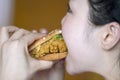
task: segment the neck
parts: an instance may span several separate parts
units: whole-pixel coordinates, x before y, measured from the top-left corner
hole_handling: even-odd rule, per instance
[[[102,75],[104,75],[102,76],[106,79],[104,80],[120,80],[120,71],[117,66],[114,66],[112,69],[106,66],[106,68],[104,68],[99,71],[100,70],[96,71],[96,72]]]
[[[120,80],[120,67],[119,69],[120,64],[118,60],[117,59],[118,56],[113,58],[113,55],[111,59],[110,57],[108,58],[104,57],[100,62],[96,68],[94,68],[94,71],[104,76],[105,78],[105,80]],[[108,56],[108,55],[107,54],[107,56]],[[112,59],[113,59],[113,60],[112,61]]]
[[[107,80],[120,80],[120,73],[118,69],[114,70],[112,70],[106,73],[104,73],[104,75],[106,79]]]

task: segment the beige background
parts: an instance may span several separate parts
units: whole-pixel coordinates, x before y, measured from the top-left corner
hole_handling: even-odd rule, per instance
[[[15,11],[14,24],[19,27],[30,30],[34,29],[38,30],[43,27],[47,28],[48,30],[49,31],[50,31],[57,28],[61,28],[61,21],[62,17],[66,14],[67,8],[67,6],[68,0],[16,0]],[[71,76],[66,73],[65,80],[102,80],[104,79],[100,76],[96,74],[92,73],[84,73],[80,75],[75,76]]]

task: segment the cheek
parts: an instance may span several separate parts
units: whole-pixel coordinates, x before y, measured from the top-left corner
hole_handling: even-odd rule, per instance
[[[84,32],[83,28],[81,26],[81,29],[77,28],[77,26],[75,26],[71,23],[69,24],[64,24],[67,25],[63,27],[63,36],[65,40],[66,44],[68,48],[68,53],[69,53],[66,59],[66,65],[67,63],[66,67],[68,68],[66,68],[69,73],[72,74],[77,73],[82,71],[84,67],[82,69],[82,65],[79,64],[85,63],[84,62],[85,58],[86,58],[84,53],[86,53],[87,46],[86,48],[84,40],[85,42],[85,36],[83,32]],[[79,25],[78,27],[80,27]]]
[[[73,23],[73,21],[72,16],[68,15],[66,15],[62,20],[62,30],[63,32],[70,31],[70,29],[73,27],[71,27]]]
[[[64,38],[68,48],[68,50],[77,50],[77,48],[80,48],[82,43],[84,43],[81,41],[84,41],[84,32],[86,25],[85,21],[81,21],[81,20],[75,17],[68,15],[66,16],[65,16],[62,22],[62,34]]]
[[[67,45],[69,48],[69,53],[66,59],[66,65],[67,63],[66,67],[67,71],[71,74],[76,74],[87,71],[91,71],[94,65],[95,66],[98,62],[99,61],[100,61],[102,57],[100,53],[101,53],[99,49],[96,48],[98,47],[93,45],[94,42],[88,43],[83,39],[84,37],[80,39],[75,39],[75,40],[72,38],[68,39],[67,42],[68,42]]]
[[[84,32],[88,32],[87,30],[87,26],[88,26],[86,22],[85,21],[81,21],[81,20],[70,16],[66,16],[63,21],[62,24],[62,33],[65,41],[68,48],[68,53],[69,53],[66,59],[66,62],[67,66],[66,64],[67,71],[71,74],[79,73],[85,71],[89,70],[88,69],[87,66],[92,64],[93,60],[92,62],[93,56],[92,56],[93,54],[93,50],[95,49],[91,49],[89,48],[93,46],[90,46],[91,42],[90,44],[88,39],[86,39],[86,33]]]
[[[68,43],[69,49],[69,53],[66,59],[66,65],[67,63],[66,67],[67,71],[71,74],[82,73],[80,72],[87,71],[86,65],[87,67],[88,65],[89,62],[87,62],[91,59],[87,59],[90,57],[86,57],[89,55],[87,51],[88,50],[86,46],[84,46],[85,44],[81,41],[82,42],[78,41],[80,42],[76,41],[75,41],[72,43]]]

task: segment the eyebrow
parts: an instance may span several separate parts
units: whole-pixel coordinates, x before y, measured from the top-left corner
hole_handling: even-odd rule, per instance
[[[70,6],[68,2],[67,7],[67,12],[70,10]]]

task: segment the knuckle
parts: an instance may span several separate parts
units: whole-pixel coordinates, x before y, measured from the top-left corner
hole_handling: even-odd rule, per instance
[[[4,49],[8,49],[6,48],[9,47],[9,42],[6,42],[1,45],[2,50]]]
[[[19,31],[24,32],[30,32],[22,28],[20,29],[19,30]]]
[[[18,30],[22,32],[24,31],[25,31],[25,30],[21,28],[21,29]]]
[[[8,28],[6,27],[1,27],[1,31],[6,30]]]
[[[3,48],[9,48],[18,47],[19,44],[20,46],[20,44],[19,40],[13,40],[15,41],[10,41],[3,43]]]
[[[18,40],[13,40],[15,41],[11,41],[10,44],[11,46],[15,45],[13,46],[18,46],[20,43],[20,41]]]

